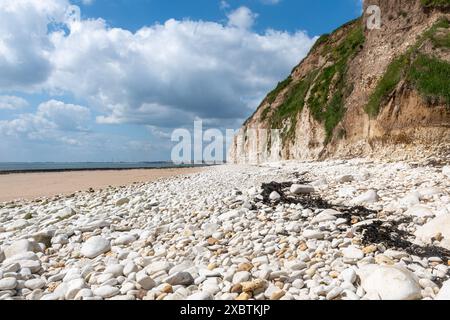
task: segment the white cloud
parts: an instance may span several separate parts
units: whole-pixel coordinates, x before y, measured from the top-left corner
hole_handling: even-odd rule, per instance
[[[68,2],[64,0],[1,0],[0,6],[0,88],[13,89],[30,89],[35,85],[40,84],[47,79],[51,72],[50,54],[54,49],[47,35],[48,24],[54,21],[62,21],[66,10],[69,6]]]
[[[0,96],[0,110],[5,109],[10,110],[14,110],[24,108],[28,106],[28,102],[24,99],[19,97],[13,96],[3,95],[5,96]]]
[[[87,130],[86,123],[90,117],[90,111],[87,107],[71,104],[66,104],[60,101],[54,100],[50,100],[50,101],[40,104],[37,112],[37,116],[47,119],[52,122],[55,123],[60,130],[69,131],[83,131]]]
[[[250,9],[244,6],[242,6],[227,15],[228,19],[228,25],[234,27],[236,27],[244,29],[248,29],[252,27],[257,17],[257,14],[253,13]]]
[[[52,42],[56,50],[51,54],[56,68],[47,83],[48,87],[71,92],[80,97],[89,97],[90,103],[101,108],[103,115],[98,118],[100,123],[136,123],[166,126],[191,121],[196,117],[208,119],[243,119],[256,107],[255,100],[261,100],[265,93],[284,76],[305,56],[315,40],[300,32],[293,34],[269,30],[263,34],[257,34],[245,28],[236,28],[236,20],[228,26],[211,22],[170,20],[165,23],[143,28],[134,33],[121,29],[107,27],[102,20],[80,22],[73,27],[68,37],[60,33],[52,35]],[[250,26],[244,19],[239,22],[241,27]]]
[[[192,124],[193,119],[202,118],[209,123],[235,126],[256,108],[257,102],[305,56],[315,40],[303,32],[290,33],[268,30],[261,34],[251,31],[257,15],[244,6],[229,14],[228,22],[224,24],[214,22],[169,20],[165,23],[144,27],[134,33],[124,29],[110,27],[102,20],[80,20],[78,9],[65,0],[1,0],[0,8],[0,90],[44,90],[51,93],[66,93],[87,101],[100,114],[97,119],[99,123],[129,123],[147,125],[163,128]],[[64,22],[69,33],[56,26]],[[46,115],[42,117],[53,124],[55,119]],[[69,9],[75,10],[72,15],[68,15]],[[72,122],[71,129],[78,129]]]
[[[39,105],[35,113],[22,114],[18,118],[11,120],[0,121],[0,135],[12,137],[21,137],[30,140],[52,140],[74,144],[75,139],[68,136],[68,132],[82,132],[86,130],[86,122],[88,122],[90,117],[90,111],[87,107],[69,104],[54,100],[51,100]]]

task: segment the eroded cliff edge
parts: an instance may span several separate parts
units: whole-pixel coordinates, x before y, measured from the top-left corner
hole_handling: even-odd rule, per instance
[[[281,160],[313,160],[337,157],[341,158],[365,156],[410,159],[433,156],[448,157],[450,148],[450,0],[365,0],[364,13],[371,4],[381,8],[381,29],[371,29],[367,27],[367,14],[320,38],[303,61],[293,69],[291,75],[268,94],[254,114],[245,123],[231,146],[228,161],[235,163],[257,163]],[[255,129],[280,129],[279,137],[263,134]]]

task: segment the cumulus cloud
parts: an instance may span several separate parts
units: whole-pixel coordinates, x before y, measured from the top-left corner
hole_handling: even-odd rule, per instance
[[[26,101],[9,93],[34,92],[45,93],[52,97],[61,95],[73,97],[89,107],[68,104],[58,100],[50,100],[38,106],[35,112],[20,115],[11,120],[0,121],[0,135],[34,141],[50,141],[73,146],[89,141],[94,151],[120,142],[123,147],[139,149],[140,144],[150,151],[150,143],[137,141],[128,145],[123,137],[110,141],[107,136],[97,140],[98,135],[88,130],[86,123],[95,119],[100,125],[123,124],[134,124],[146,127],[155,140],[167,138],[173,127],[191,127],[194,120],[203,119],[206,127],[237,128],[244,118],[250,115],[267,92],[305,56],[316,39],[301,31],[293,33],[273,30],[258,33],[252,30],[258,15],[245,6],[228,13],[226,22],[214,22],[171,19],[163,23],[143,27],[135,32],[109,26],[103,19],[80,19],[80,9],[66,0],[0,0],[0,109],[19,109],[27,106]]]
[[[227,15],[228,19],[228,25],[234,27],[242,28],[244,29],[248,29],[252,27],[258,15],[254,13],[248,8],[244,6],[242,6]]]
[[[87,130],[86,125],[90,117],[90,110],[82,106],[70,104],[66,104],[60,101],[54,100],[50,100],[38,106],[36,113],[29,113],[20,115],[16,119],[0,121],[0,132],[3,136],[24,138],[30,140],[53,140],[73,144],[77,141],[66,134],[69,132],[82,132]]]
[[[19,97],[6,95],[2,95],[4,96],[0,96],[0,110],[4,109],[9,110],[14,110],[24,108],[28,106],[28,102],[24,99]]]
[[[61,32],[52,34],[51,40],[56,50],[51,54],[56,68],[46,84],[51,88],[71,92],[80,97],[88,97],[91,104],[100,108],[103,114],[97,119],[102,123],[134,123],[165,126],[178,125],[179,121],[190,122],[196,117],[207,119],[243,119],[256,107],[255,103],[303,57],[315,41],[303,32],[291,33],[269,30],[262,34],[255,33],[248,29],[254,16],[244,10],[241,18],[234,17],[225,25],[213,22],[169,20],[165,23],[142,28],[135,33],[122,29],[110,28],[101,20],[81,21],[73,25],[69,36]]]
[[[52,71],[50,60],[50,55],[54,49],[48,35],[48,25],[53,22],[64,20],[64,15],[70,4],[64,0],[2,0],[0,3],[0,89],[29,89],[36,85],[40,84],[46,80]]]

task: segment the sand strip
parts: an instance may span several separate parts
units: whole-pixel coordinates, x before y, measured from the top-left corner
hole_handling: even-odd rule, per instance
[[[148,182],[179,175],[195,173],[201,171],[203,168],[174,168],[170,169],[152,169],[134,170],[118,171],[114,170],[106,171],[89,171],[44,173],[24,173],[18,174],[0,175],[0,202],[4,202],[21,199],[32,200],[42,197],[50,197],[62,194],[67,195],[79,191],[86,191],[92,188],[96,190],[105,188],[109,186],[123,186],[141,182]]]

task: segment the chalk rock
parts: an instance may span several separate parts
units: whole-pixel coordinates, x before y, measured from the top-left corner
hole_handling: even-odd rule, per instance
[[[443,166],[442,173],[448,177],[450,177],[450,166],[445,166],[444,168]]]
[[[406,196],[399,200],[399,205],[405,208],[409,208],[416,205],[420,204],[420,194],[417,192],[413,192],[406,195]]]
[[[7,290],[12,290],[16,288],[17,284],[17,279],[12,277],[8,277],[10,278],[5,278],[0,280],[0,291]]]
[[[66,207],[57,212],[56,217],[62,220],[67,219],[71,217],[76,214],[75,210],[69,207]]]
[[[240,216],[240,215],[239,211],[234,210],[224,213],[217,218],[221,221],[227,221],[232,220]]]
[[[29,289],[32,290],[40,289],[44,287],[46,283],[45,280],[39,278],[37,279],[33,279],[29,280],[24,283],[24,286]]]
[[[337,220],[336,214],[337,215],[341,214],[340,213],[340,212],[334,210],[328,209],[329,210],[325,210],[312,219],[311,223],[313,224],[325,222],[329,221],[333,221]]]
[[[450,280],[446,280],[448,281],[444,282],[443,286],[440,290],[435,299],[438,300],[450,300]]]
[[[342,250],[344,258],[344,259],[354,261],[360,260],[364,258],[364,254],[363,251],[354,246],[351,246]]]
[[[191,301],[206,301],[213,300],[213,298],[211,294],[207,292],[197,292],[187,297],[186,300]]]
[[[419,217],[433,217],[434,215],[434,213],[428,207],[421,205],[415,205],[405,212],[406,215],[414,216]]]
[[[436,238],[439,234],[444,240],[440,243],[443,247],[450,250],[450,214],[445,214],[440,216],[439,216],[418,229],[415,234],[418,239],[426,243],[430,243],[432,238]]]
[[[41,249],[37,244],[36,242],[24,239],[22,240],[18,240],[12,243],[10,246],[5,249],[4,253],[6,258],[10,258],[16,255],[28,253],[26,252],[37,252],[41,251]]]
[[[107,285],[106,286],[102,286],[98,288],[93,290],[94,295],[97,296],[104,298],[110,298],[119,294],[120,292],[120,290],[118,288]]]
[[[365,193],[353,199],[353,203],[356,205],[369,204],[374,203],[379,201],[379,197],[377,191],[374,190],[370,190]]]
[[[276,201],[281,199],[281,197],[279,193],[275,191],[274,191],[270,194],[269,199],[272,201]]]
[[[102,237],[98,236],[90,238],[84,243],[84,244],[80,252],[84,256],[92,259],[104,253],[108,252],[111,248],[110,241]]]
[[[233,281],[232,279],[233,284],[236,284],[249,281],[251,276],[251,275],[249,272],[245,271],[240,271],[242,272],[237,272],[233,277]]]
[[[430,197],[435,195],[439,195],[443,193],[442,189],[435,187],[425,187],[427,188],[422,188],[418,190],[418,192],[421,200],[422,199],[426,197]]]
[[[421,294],[421,290],[418,279],[413,273],[406,269],[399,267],[391,266],[367,265],[360,268],[357,272],[361,280],[361,285],[368,295],[369,296],[376,296],[383,300],[417,300],[422,298]]]
[[[323,239],[325,235],[324,233],[316,230],[304,230],[303,235],[304,238],[309,239]]]
[[[18,219],[11,223],[6,226],[6,230],[7,232],[20,230],[25,228],[25,227],[29,226],[29,222],[27,220],[23,219]]]
[[[129,234],[127,235],[123,235],[118,238],[114,240],[114,245],[128,245],[136,241],[136,237],[133,235]]]

